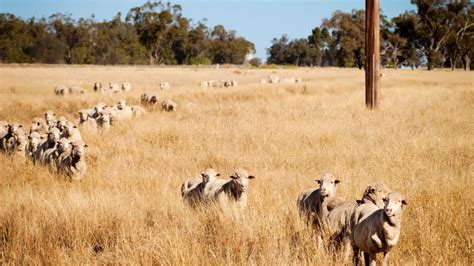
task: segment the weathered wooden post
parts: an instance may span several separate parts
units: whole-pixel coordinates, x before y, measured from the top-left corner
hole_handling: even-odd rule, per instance
[[[379,0],[366,0],[366,13],[365,44],[365,72],[366,94],[366,106],[370,109],[375,109],[379,106],[380,86],[380,38],[379,9]]]

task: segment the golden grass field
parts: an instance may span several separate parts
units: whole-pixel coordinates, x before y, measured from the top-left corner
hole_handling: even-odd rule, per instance
[[[299,218],[296,206],[297,195],[305,189],[317,185],[312,181],[328,171],[340,178],[338,194],[348,199],[358,199],[369,182],[381,180],[408,197],[409,205],[405,208],[401,239],[391,256],[391,263],[397,265],[473,265],[474,181],[474,72],[383,70],[381,109],[377,111],[367,111],[364,102],[364,72],[356,69],[317,68],[281,69],[214,68],[123,66],[0,66],[0,120],[17,121],[26,124],[49,109],[73,119],[79,109],[90,107],[101,101],[111,104],[121,98],[137,105],[142,91],[156,92],[160,97],[173,99],[179,105],[176,113],[165,113],[156,108],[143,117],[114,126],[108,133],[92,134],[83,131],[83,137],[89,146],[87,153],[88,172],[81,183],[72,183],[46,169],[0,155],[0,264],[101,264],[228,265],[305,265],[342,264],[341,254],[317,248],[315,236]],[[248,208],[240,219],[225,216],[213,210],[199,212],[191,210],[181,201],[180,187],[183,181],[199,174],[204,167],[215,167],[225,178],[237,167],[245,168],[258,178],[250,181]],[[132,82],[133,92],[107,98],[90,92],[85,95],[54,96],[54,85],[80,85],[91,91],[94,81]],[[303,77],[304,84],[259,86],[258,80],[269,75]],[[238,88],[200,89],[197,82],[210,79],[236,79],[239,83]],[[161,92],[158,88],[159,81],[170,81],[172,90]]]

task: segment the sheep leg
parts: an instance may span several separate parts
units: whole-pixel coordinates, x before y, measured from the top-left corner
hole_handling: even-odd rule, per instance
[[[351,247],[352,247],[350,239],[344,238],[343,243],[344,255],[343,259],[344,257],[344,262],[347,262],[349,260]]]
[[[390,253],[389,251],[385,252],[384,251],[384,256],[383,258],[382,265],[386,266],[387,264],[388,266],[388,262]]]
[[[361,264],[360,255],[360,251],[358,247],[354,245],[353,246],[353,265],[357,266]]]
[[[366,252],[364,252],[364,257],[365,265],[368,266],[376,266],[375,254],[370,254]]]

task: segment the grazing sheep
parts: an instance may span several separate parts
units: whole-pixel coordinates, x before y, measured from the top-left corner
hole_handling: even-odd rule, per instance
[[[81,87],[77,86],[73,86],[69,88],[69,93],[72,94],[84,94],[85,92],[85,90]]]
[[[32,121],[30,127],[30,133],[35,132],[41,133],[42,134],[46,134],[48,130],[48,128],[44,119],[39,117],[35,117]]]
[[[278,83],[280,80],[280,78],[275,76],[268,76],[268,83]]]
[[[118,84],[116,83],[114,83],[110,82],[109,84],[109,88],[110,92],[115,94],[116,93],[120,93],[121,91]]]
[[[163,110],[169,112],[174,112],[176,110],[177,106],[177,105],[174,101],[167,99],[169,100],[164,100],[161,105]]]
[[[66,151],[58,157],[58,168],[60,172],[66,174],[71,180],[80,181],[83,177],[86,171],[85,150],[87,146],[84,142],[76,142],[72,144],[72,148],[70,152]]]
[[[128,82],[126,82],[122,84],[122,90],[125,92],[130,92],[132,89],[131,84]]]
[[[403,195],[397,192],[390,192],[384,200],[384,208],[376,210],[372,213],[365,216],[354,226],[353,233],[353,241],[355,258],[358,258],[359,251],[363,251],[364,255],[365,265],[376,265],[376,253],[384,253],[383,265],[388,264],[389,255],[392,248],[396,246],[399,240],[401,227],[403,209],[403,205],[407,205],[407,200]]]
[[[54,87],[54,91],[56,95],[60,95],[61,96],[69,93],[69,91],[66,86],[62,85],[61,85]]]
[[[161,90],[168,90],[170,89],[170,85],[169,82],[161,82],[159,85]]]
[[[103,84],[99,82],[95,82],[93,88],[94,92],[98,92],[105,93],[105,91],[102,85]]]
[[[301,217],[305,218],[307,222],[310,222],[315,224],[317,228],[320,227],[320,223],[321,219],[327,215],[328,210],[327,201],[331,198],[335,196],[336,192],[337,185],[341,181],[337,179],[330,173],[326,174],[320,179],[314,180],[319,184],[319,188],[308,189],[302,192],[299,196],[297,202],[297,206]]]
[[[55,115],[57,115],[51,110],[49,110],[45,112],[44,115],[46,123],[46,124],[48,127],[48,128],[52,126],[56,126],[56,119]]]
[[[182,184],[181,191],[183,199],[188,204],[192,207],[196,207],[200,203],[204,202],[204,189],[207,183],[215,181],[220,174],[216,170],[209,168],[204,170],[201,174],[201,179],[191,179],[186,181]]]
[[[95,131],[97,128],[97,121],[92,117],[95,111],[92,109],[83,109],[78,112],[79,116],[79,127],[89,131]]]
[[[9,137],[9,124],[5,121],[0,121],[0,151],[2,151],[6,152],[7,147],[6,146]]]
[[[248,174],[246,170],[242,169],[238,169],[230,176],[231,180],[216,179],[207,183],[204,189],[204,201],[211,201],[219,203],[221,207],[225,207],[229,205],[229,203],[234,204],[241,210],[246,208],[247,204],[248,190],[249,180],[256,177]]]
[[[143,107],[135,105],[133,105],[132,107],[131,105],[132,112],[134,117],[138,117],[142,116],[147,113],[145,109]]]

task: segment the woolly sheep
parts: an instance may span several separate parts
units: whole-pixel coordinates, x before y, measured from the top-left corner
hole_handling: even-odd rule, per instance
[[[333,175],[328,173],[321,178],[314,181],[320,184],[318,188],[307,189],[300,194],[297,201],[297,205],[300,216],[305,218],[307,222],[313,222],[318,228],[320,225],[320,220],[328,213],[327,207],[327,203],[323,203],[331,198],[335,196],[337,188],[337,184],[341,182]]]
[[[62,85],[59,85],[54,88],[54,91],[56,95],[60,95],[61,96],[69,93],[69,91],[66,86]]]
[[[0,121],[0,151],[2,151],[6,152],[6,143],[9,137],[9,124],[5,121]]]
[[[184,201],[192,207],[196,207],[198,204],[203,202],[204,193],[204,189],[207,183],[215,181],[220,175],[215,169],[209,168],[204,170],[201,174],[201,178],[197,179],[198,178],[188,180],[183,183],[181,187],[181,193]]]
[[[73,86],[69,88],[69,93],[72,94],[81,94],[85,93],[85,91],[82,87],[78,86]]]
[[[161,90],[168,90],[170,89],[170,85],[169,82],[161,82],[159,85]]]
[[[247,171],[243,169],[236,169],[230,176],[231,180],[218,179],[211,181],[207,183],[204,189],[204,200],[208,202],[210,201],[219,203],[221,207],[225,208],[231,204],[236,206],[241,210],[247,207],[249,180],[256,177],[252,175],[249,175]]]
[[[41,133],[42,134],[46,134],[48,129],[46,122],[43,118],[38,117],[34,117],[30,125],[30,133],[35,132]]]
[[[120,89],[118,84],[116,83],[114,83],[110,82],[109,85],[109,89],[111,93],[120,93]]]
[[[131,105],[132,112],[134,117],[139,117],[147,113],[145,109],[140,106],[134,105],[132,107]]]
[[[364,255],[365,265],[375,265],[376,253],[384,253],[383,265],[388,264],[389,255],[391,250],[396,246],[399,240],[401,227],[403,209],[403,205],[407,205],[407,200],[403,195],[397,192],[390,192],[384,200],[384,209],[379,209],[370,214],[365,216],[354,226],[353,235],[353,242],[355,253],[355,258],[358,258],[359,251],[363,251]]]
[[[58,160],[59,166],[59,171],[65,174],[72,180],[81,181],[83,177],[86,172],[85,150],[87,146],[84,142],[77,142],[72,144],[72,148],[68,156],[60,156],[62,160]]]
[[[176,110],[177,106],[177,105],[174,101],[167,99],[169,100],[164,100],[161,105],[163,110],[169,112],[174,112]]]
[[[45,120],[48,127],[55,126],[56,124],[56,120],[55,113],[51,110],[49,110],[44,113]]]
[[[130,83],[128,82],[126,82],[122,84],[122,89],[124,92],[128,92],[132,90],[132,87]]]
[[[78,112],[79,116],[79,126],[84,129],[90,131],[95,131],[97,128],[97,121],[92,117],[95,111],[92,109],[83,109]]]

